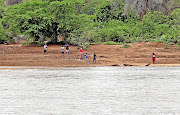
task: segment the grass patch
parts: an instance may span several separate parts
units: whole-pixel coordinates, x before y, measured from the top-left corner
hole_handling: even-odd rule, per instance
[[[86,46],[85,48],[82,49],[86,51],[87,51],[87,50]]]
[[[175,48],[177,50],[179,50],[179,45],[177,44]]]
[[[124,48],[129,48],[131,46],[128,44],[124,44]]]
[[[150,43],[147,45],[151,46],[154,44]]]
[[[107,41],[109,42],[104,42],[104,44],[109,45],[122,45],[124,43],[118,43],[111,41]]]

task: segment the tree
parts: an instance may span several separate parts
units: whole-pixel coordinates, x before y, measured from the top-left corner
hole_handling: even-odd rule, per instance
[[[49,14],[50,15],[52,16],[52,21],[56,23],[56,29],[57,27],[56,31],[53,31],[57,34],[59,34],[59,33],[63,35],[65,39],[65,41],[68,36],[68,32],[72,31],[72,30],[77,28],[77,23],[78,21],[76,7],[77,6],[81,4],[82,4],[82,2],[78,0],[64,0],[60,2],[58,1],[51,2],[48,8]]]
[[[6,14],[3,19],[3,22],[10,26],[8,30],[11,31],[13,35],[20,34],[24,34],[29,35],[29,36],[34,38],[35,41],[39,40],[41,35],[44,38],[51,38],[51,41],[57,42],[57,35],[60,34],[64,34],[65,37],[67,37],[67,32],[72,30],[76,25],[75,21],[76,17],[76,5],[80,4],[82,3],[78,1],[80,0],[71,0],[53,1],[53,2],[37,0],[30,0],[32,1],[25,2],[21,4],[17,5],[9,6],[5,12],[4,14]]]
[[[31,37],[35,38],[35,41],[38,40],[40,34],[44,33],[41,31],[44,26],[45,28],[45,26],[42,21],[46,21],[47,20],[43,20],[42,15],[45,15],[42,13],[46,13],[45,8],[42,8],[42,6],[47,6],[47,3],[43,3],[39,0],[33,0],[31,1],[25,2],[21,4],[18,5],[8,6],[9,7],[5,10],[3,20],[4,23],[9,26],[8,31],[11,31],[12,35],[13,36],[17,34],[25,34],[30,36]]]

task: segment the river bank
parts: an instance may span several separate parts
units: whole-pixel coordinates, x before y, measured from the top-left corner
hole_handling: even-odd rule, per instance
[[[163,43],[158,43],[143,42],[139,43],[132,43],[129,48],[123,48],[123,45],[106,45],[102,44],[94,45],[89,46],[86,51],[83,51],[84,54],[87,53],[89,54],[89,65],[90,67],[101,66],[180,66],[180,50],[176,50],[174,45],[172,44],[166,48],[163,47]],[[80,54],[78,49],[77,46],[70,46],[70,53],[69,55],[65,54],[63,57],[61,54],[61,50],[60,50],[62,45],[48,45],[47,52],[47,54],[43,55],[43,47],[27,46],[23,46],[20,44],[15,44],[13,45],[0,45],[0,66],[26,66],[31,67],[35,66],[48,67],[82,67],[86,66],[85,63],[84,59],[80,60],[79,57]],[[152,52],[156,53],[157,55],[156,61],[155,64],[152,64]],[[96,53],[97,57],[97,62],[93,64],[93,54]]]

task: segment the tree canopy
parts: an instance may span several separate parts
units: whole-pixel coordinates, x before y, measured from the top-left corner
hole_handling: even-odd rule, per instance
[[[57,36],[59,35],[64,36],[65,40],[67,40],[75,43],[80,42],[98,42],[111,41],[127,43],[134,42],[143,41],[180,41],[180,0],[151,0],[153,1],[145,0],[22,0],[20,4],[15,4],[8,6],[3,5],[5,1],[0,2],[0,40],[4,41],[11,37],[18,35],[26,35],[30,39],[34,41],[40,41],[49,40],[57,43]]]

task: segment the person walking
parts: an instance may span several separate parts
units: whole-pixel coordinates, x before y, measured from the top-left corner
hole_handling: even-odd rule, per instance
[[[70,55],[69,54],[69,44],[67,42],[65,46],[66,48],[66,54]]]
[[[96,63],[96,54],[94,52],[93,59],[93,63]]]
[[[61,55],[64,56],[64,47],[62,45],[61,50]]]
[[[80,59],[82,59],[83,51],[82,47],[80,50]]]
[[[45,43],[44,45],[44,54],[46,54],[47,49],[47,45]]]
[[[156,57],[157,56],[153,51],[152,56],[153,65],[155,63]]]
[[[87,65],[88,67],[89,63],[88,58],[88,54],[87,53],[83,56],[85,56],[85,65]]]

